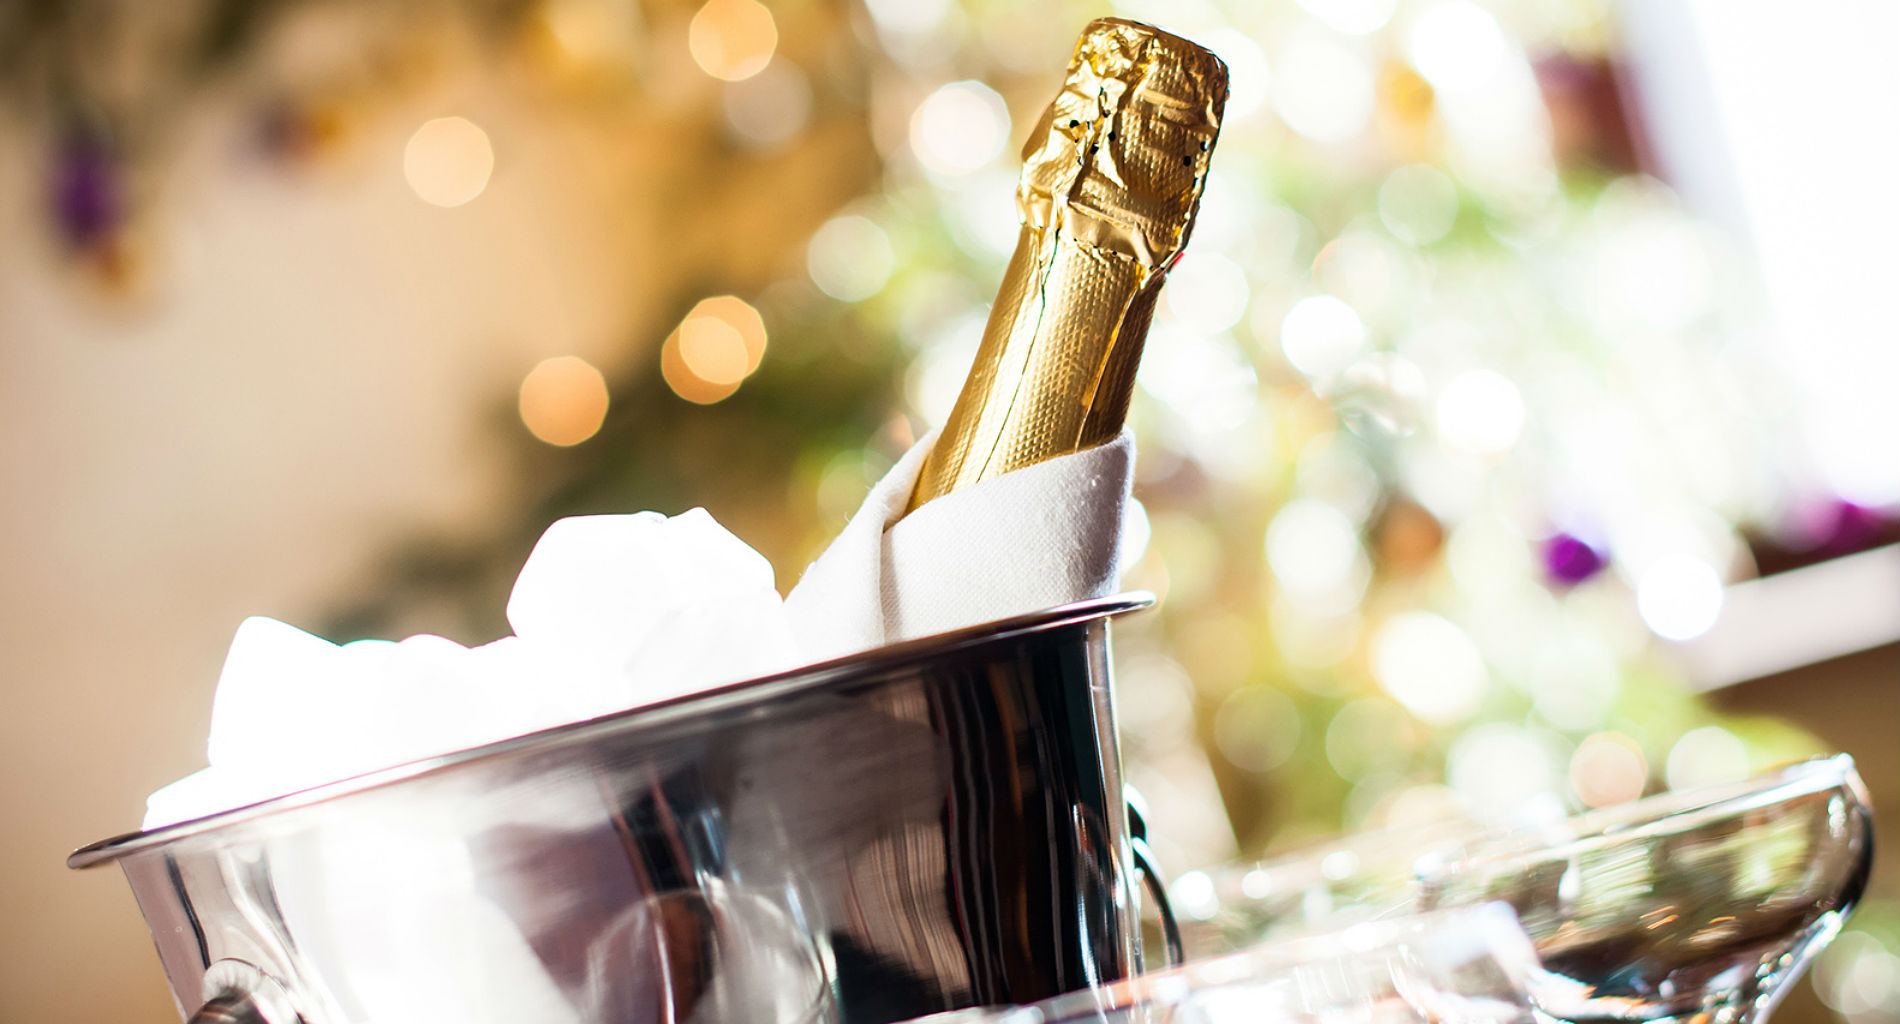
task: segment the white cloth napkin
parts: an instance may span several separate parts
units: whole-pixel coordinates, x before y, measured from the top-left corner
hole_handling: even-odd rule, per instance
[[[1132,484],[1133,437],[1126,431],[1108,444],[1022,468],[934,499],[905,517],[903,511],[936,435],[924,437],[877,483],[852,519],[786,598],[786,608],[801,655],[814,661],[1116,592],[1123,515]]]

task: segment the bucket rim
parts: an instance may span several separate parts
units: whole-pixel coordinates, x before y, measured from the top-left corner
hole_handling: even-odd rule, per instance
[[[69,869],[82,870],[192,837],[462,767],[470,764],[549,749],[630,728],[663,726],[701,713],[755,704],[855,676],[880,674],[945,655],[1143,610],[1157,602],[1152,592],[1132,591],[1112,596],[1074,602],[892,644],[508,738],[406,762],[161,827],[119,834],[78,848],[65,859]]]

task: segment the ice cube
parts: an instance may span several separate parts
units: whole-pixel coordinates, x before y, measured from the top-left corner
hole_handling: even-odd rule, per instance
[[[149,830],[196,818],[238,805],[243,802],[244,792],[231,776],[207,768],[186,776],[155,791],[148,797],[142,827]]]
[[[210,765],[236,768],[279,763],[286,741],[294,743],[309,731],[313,717],[334,699],[329,689],[339,667],[337,646],[283,622],[264,617],[249,617],[239,625],[225,660],[214,696],[207,753]]]
[[[714,521],[703,508],[670,518],[655,513],[567,518],[549,528],[524,565],[506,609],[518,634],[472,649],[436,635],[336,645],[273,619],[257,617],[240,624],[219,680],[207,753],[211,768],[152,794],[147,822],[175,821],[571,722],[786,668],[798,659],[769,562]]]
[[[618,668],[626,666],[633,655],[675,610],[775,594],[771,563],[718,524],[704,509],[695,509],[671,518],[650,512],[627,515],[574,517],[557,521],[544,533],[519,574],[506,613],[518,636],[561,648],[576,658]]]
[[[495,710],[481,700],[471,700],[469,681],[475,672],[470,650],[447,638],[423,633],[398,642],[382,664],[382,691],[373,695],[376,712],[389,727],[381,735],[380,768],[485,743],[494,733]]]
[[[519,735],[606,714],[626,708],[628,699],[626,682],[600,666],[573,657],[557,646],[509,636],[472,649],[471,699],[486,701],[506,718],[496,738]]]
[[[623,670],[634,700],[641,705],[793,667],[798,661],[791,627],[781,601],[775,591],[736,592],[717,602],[705,602],[670,610],[629,658]]]
[[[220,678],[214,702],[208,758],[213,767],[242,777],[265,797],[296,791],[396,764],[414,757],[414,741],[405,722],[394,719],[392,693],[387,681],[398,644],[387,641],[357,641],[340,647],[275,620],[254,617],[241,624]]]

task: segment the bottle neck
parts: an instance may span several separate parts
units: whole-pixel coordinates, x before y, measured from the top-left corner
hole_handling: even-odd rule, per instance
[[[1119,433],[1127,411],[1137,366],[1164,275],[1131,256],[1082,241],[1058,225],[1023,227],[969,376],[924,468],[909,505],[912,509],[940,495],[1010,471],[1112,440]]]
[[[1125,420],[1142,349],[1165,273],[1188,242],[1227,94],[1225,66],[1209,51],[1148,26],[1117,19],[1098,19],[1084,29],[1061,89],[1026,143],[1017,199],[1023,227],[970,374],[911,495],[910,510],[953,490],[1114,439]]]

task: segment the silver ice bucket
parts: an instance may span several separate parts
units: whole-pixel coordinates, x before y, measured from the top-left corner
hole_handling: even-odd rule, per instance
[[[1152,597],[1132,595],[1060,607],[374,773],[191,822],[106,840],[73,853],[68,865],[121,864],[150,928],[182,1017],[284,1024],[875,1024],[978,1005],[1026,1003],[1123,977],[1140,969],[1136,849],[1121,785],[1107,655],[1109,618],[1150,605]]]

